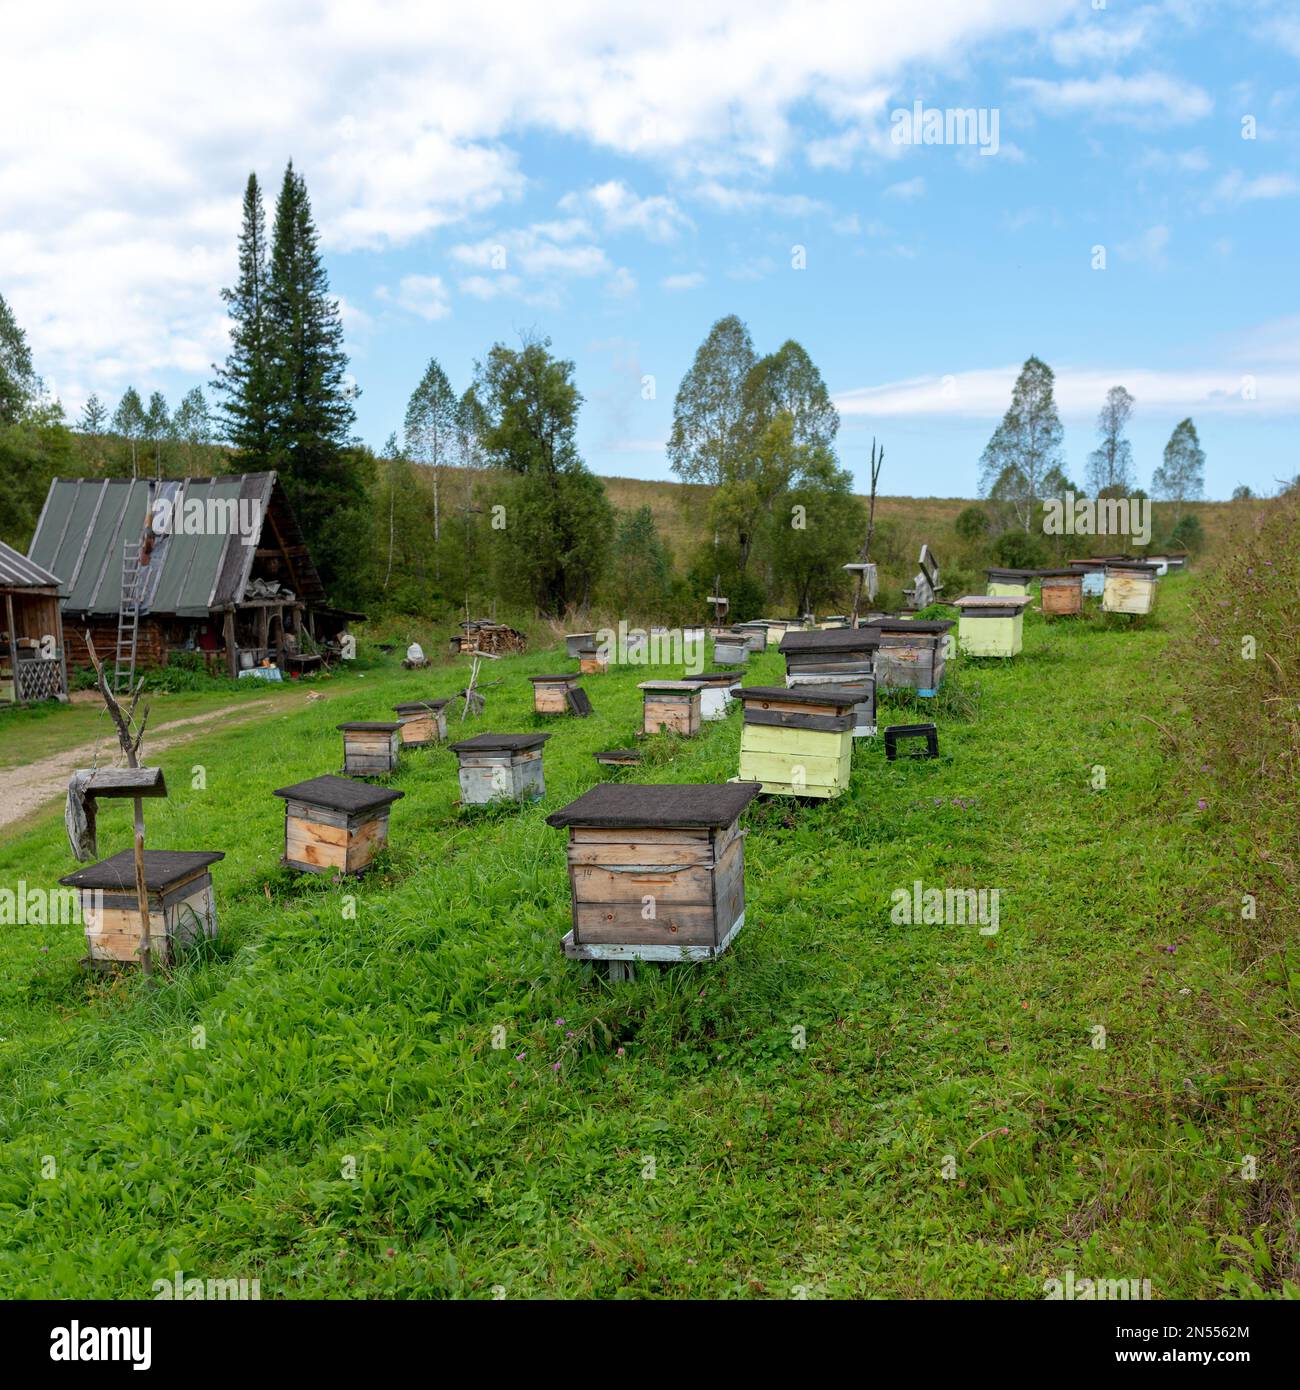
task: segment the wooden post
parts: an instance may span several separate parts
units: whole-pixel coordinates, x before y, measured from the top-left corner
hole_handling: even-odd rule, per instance
[[[12,593],[6,590],[5,603],[8,632],[8,643],[13,685],[13,704],[21,703],[20,675],[18,667],[17,642],[15,630],[15,618]]]
[[[877,459],[876,442],[873,436],[871,452],[871,486],[868,527],[859,562],[864,565],[869,562],[869,555],[874,527],[874,511],[877,493],[877,483],[884,456],[882,445]],[[858,572],[850,626],[856,628],[860,610],[860,605],[865,577],[865,571]]]
[[[235,632],[235,618],[233,608],[227,608],[224,615],[223,632],[227,655],[228,668],[231,679],[238,679],[238,653]]]

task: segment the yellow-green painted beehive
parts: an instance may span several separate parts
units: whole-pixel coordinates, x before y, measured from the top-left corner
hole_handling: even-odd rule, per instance
[[[830,686],[794,687],[741,687],[736,693],[744,708],[737,782],[759,782],[764,793],[829,799],[840,796],[849,786],[855,705],[861,697],[861,691]]]
[[[1031,569],[990,568],[986,570],[987,579],[986,596],[1009,597],[1029,596],[1030,586],[1037,573]]]
[[[957,645],[964,655],[975,657],[1013,657],[1021,651],[1023,643],[1023,612],[1030,602],[1030,597],[1023,595],[989,596],[967,596],[953,601],[960,613]]]

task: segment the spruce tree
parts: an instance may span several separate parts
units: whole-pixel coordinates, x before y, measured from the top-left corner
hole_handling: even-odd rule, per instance
[[[85,403],[77,427],[81,433],[92,436],[98,436],[104,433],[108,422],[108,410],[96,393],[92,393]]]
[[[0,424],[15,423],[37,392],[38,385],[24,331],[18,324],[6,300],[0,294]]]
[[[267,467],[273,446],[272,427],[275,383],[267,311],[267,256],[263,200],[256,174],[250,172],[243,199],[243,219],[239,242],[237,285],[222,291],[231,323],[231,347],[224,366],[214,368],[213,388],[221,395],[219,414],[222,432],[241,457],[243,465],[252,469]]]

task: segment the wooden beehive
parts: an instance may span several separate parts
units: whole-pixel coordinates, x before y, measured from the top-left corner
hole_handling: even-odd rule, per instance
[[[389,819],[392,803],[404,796],[404,791],[378,788],[347,777],[325,775],[276,790],[273,794],[285,800],[285,846],[281,863],[299,872],[360,874],[387,845]]]
[[[934,696],[942,685],[952,620],[926,620],[883,617],[871,624],[879,639],[874,668],[878,689],[909,688],[924,696]]]
[[[215,938],[218,928],[209,866],[225,857],[222,852],[143,851],[147,907],[149,914],[149,943],[154,963],[173,964],[181,950],[202,940]],[[142,934],[133,849],[125,851],[60,878],[59,883],[77,891],[87,944],[87,964],[105,966],[115,963],[139,963]]]
[[[545,733],[517,734],[485,733],[449,746],[459,759],[459,779],[463,803],[468,804],[486,804],[498,801],[526,801],[539,799],[545,792],[543,765],[543,744],[551,736]]]
[[[447,732],[445,709],[449,699],[438,699],[425,701],[406,702],[393,707],[398,719],[401,746],[405,748],[417,748],[431,746],[446,740]]]
[[[604,650],[595,646],[581,648],[578,655],[580,675],[603,674],[608,671],[609,663],[608,658]]]
[[[752,653],[761,653],[765,650],[767,643],[767,624],[758,620],[734,624],[734,631],[742,635],[746,643],[748,650]]]
[[[854,729],[856,736],[865,737],[875,733],[877,679],[875,673],[875,663],[880,641],[880,631],[870,627],[846,628],[787,631],[779,649],[786,661],[786,685],[791,688],[831,684],[857,690],[860,695],[854,709]]]
[[[1029,595],[1031,582],[1037,577],[1038,572],[1032,569],[1006,568],[987,568],[986,573],[987,579],[986,596],[1007,596],[1016,597]]]
[[[1137,615],[1147,615],[1153,610],[1158,576],[1156,566],[1146,562],[1111,562],[1106,565],[1101,611]]]
[[[697,684],[689,680],[642,681],[637,687],[644,692],[643,731],[647,735],[670,731],[685,736],[699,735],[701,724],[701,691]]]
[[[545,715],[561,715],[570,713],[568,697],[570,689],[575,688],[580,678],[578,673],[540,675],[529,677],[533,687],[535,713]]]
[[[1068,562],[1071,569],[1076,571],[1081,575],[1083,596],[1099,598],[1103,595],[1106,563],[1102,560],[1084,559],[1072,560]]]
[[[958,644],[964,654],[977,657],[1012,657],[1021,651],[1023,638],[1023,612],[1031,601],[1028,595],[980,596],[963,597],[953,601],[960,612]]]
[[[749,652],[749,644],[745,634],[729,631],[714,631],[714,651],[715,661],[720,667],[739,666],[747,663]]]
[[[744,924],[744,834],[737,821],[760,788],[755,784],[695,785],[640,785],[609,783],[596,786],[562,810],[546,818],[549,825],[569,830],[568,859],[572,901],[572,929],[562,942],[565,954],[575,959],[672,961],[709,959],[723,952]]]
[[[741,736],[738,782],[759,782],[764,793],[822,798],[838,798],[849,785],[855,717],[854,708],[860,692],[835,686],[822,685],[787,688],[777,686],[743,687],[737,692],[745,710]]]
[[[336,726],[344,734],[344,763],[342,774],[347,776],[366,777],[387,775],[398,767],[401,725],[396,722],[346,722]]]
[[[594,756],[598,765],[618,769],[623,769],[638,766],[641,761],[641,752],[635,749],[614,749],[597,752]]]
[[[725,719],[733,702],[735,689],[739,686],[744,674],[741,669],[729,671],[713,671],[686,678],[699,687],[701,696],[701,720],[714,721]]]
[[[565,638],[567,655],[572,659],[578,659],[585,648],[596,646],[598,633],[591,632],[588,633],[567,634]]]
[[[1083,575],[1075,569],[1060,570],[1045,570],[1039,572],[1041,588],[1041,608],[1045,617],[1072,616],[1081,614],[1083,610]]]

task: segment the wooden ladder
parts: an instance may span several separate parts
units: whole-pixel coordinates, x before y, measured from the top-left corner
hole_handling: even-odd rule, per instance
[[[139,582],[141,541],[124,541],[121,580],[121,591],[115,652],[113,679],[114,693],[129,692],[133,684],[137,655],[139,612]]]

